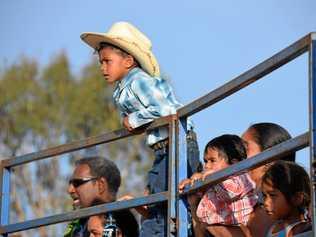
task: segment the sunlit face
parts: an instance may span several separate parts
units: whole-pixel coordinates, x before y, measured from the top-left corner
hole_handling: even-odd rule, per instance
[[[214,172],[225,168],[229,166],[229,165],[222,156],[221,157],[217,149],[209,148],[211,149],[207,149],[207,151],[204,156],[204,170],[211,170]]]
[[[291,209],[291,207],[289,203],[286,199],[284,195],[277,189],[273,187],[272,183],[268,180],[267,182],[263,182],[262,185],[262,189],[264,200],[264,207],[268,215],[274,220],[276,220],[285,219],[289,217]]]
[[[253,131],[249,130],[247,130],[242,136],[243,141],[244,139],[247,154],[247,158],[250,158],[260,153],[261,152],[261,148],[260,147],[256,142],[254,138]],[[252,179],[252,181],[253,179],[259,188],[261,184],[261,179],[265,172],[267,168],[268,167],[264,165],[262,166],[257,168],[250,171],[249,173]]]
[[[91,206],[97,197],[98,197],[99,191],[97,180],[93,180],[86,182],[77,187],[75,187],[71,182],[68,187],[68,192],[72,198],[73,200],[73,206],[82,208]],[[74,171],[71,179],[77,179],[88,178],[93,177],[90,172],[90,168],[87,164],[77,165]]]
[[[242,136],[243,141],[244,139],[247,155],[248,159],[249,158],[255,155],[256,155],[261,152],[261,148],[260,147],[256,142],[254,138],[253,131],[251,130],[247,130]]]
[[[131,66],[130,63],[130,59],[129,57],[125,57],[118,52],[114,49],[110,47],[103,47],[99,52],[99,59],[101,71],[106,81],[111,84],[122,79],[128,72]]]

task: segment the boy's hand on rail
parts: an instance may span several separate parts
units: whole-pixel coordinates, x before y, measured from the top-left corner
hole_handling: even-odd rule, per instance
[[[130,124],[128,118],[128,116],[127,116],[123,118],[123,126],[130,132],[134,130]]]
[[[185,179],[180,182],[178,187],[179,189],[179,193],[182,193],[184,190],[185,186],[189,185],[191,182],[190,178],[186,179]]]
[[[185,187],[186,186],[190,185],[191,186],[195,185],[194,184],[197,180],[201,180],[203,175],[202,173],[195,173],[190,177],[192,178],[185,179],[181,181],[178,188],[179,188],[179,193],[182,193],[184,191]]]
[[[203,173],[195,173],[191,176],[190,181],[191,179],[191,186],[193,186],[195,182],[202,179],[203,177]]]

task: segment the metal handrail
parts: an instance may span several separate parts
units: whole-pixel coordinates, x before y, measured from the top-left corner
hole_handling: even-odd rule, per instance
[[[95,215],[112,211],[117,211],[136,207],[156,203],[163,202],[168,200],[168,195],[166,191],[161,193],[154,194],[144,197],[135,198],[131,200],[122,201],[118,201],[94,206],[64,213],[41,218],[30,220],[18,223],[11,224],[3,226],[0,226],[0,234],[11,233],[35,228],[48,225],[70,221],[75,219],[84,218],[93,215]]]
[[[279,159],[284,156],[292,153],[302,149],[309,145],[309,135],[307,131],[306,133],[291,139],[283,142],[270,148],[256,155],[251,158],[243,160],[228,167],[222,170],[216,172],[206,177],[204,181],[198,181],[191,186],[185,188],[182,195],[195,192],[200,189],[219,183],[231,176],[239,174],[256,168],[263,165]]]
[[[186,105],[178,110],[178,115],[180,118],[190,116],[210,106],[234,93],[243,88],[249,85],[273,71],[296,58],[302,54],[308,51],[310,45],[313,38],[316,33],[310,33],[305,36],[299,40],[277,53],[273,56],[254,67],[220,87]]]
[[[157,119],[150,124],[143,128],[138,129],[133,132],[129,132],[125,129],[121,129],[107,133],[95,136],[88,137],[84,139],[68,143],[50,148],[46,149],[36,152],[23,155],[2,160],[1,163],[2,166],[8,168],[28,163],[34,161],[36,161],[54,156],[60,155],[82,149],[88,148],[97,145],[112,142],[121,139],[125,138],[148,131],[152,130],[158,127],[167,126],[169,123],[176,115],[171,115]]]
[[[311,50],[311,45],[316,39],[316,33],[310,33],[273,56],[220,87],[181,108],[177,111],[177,115],[169,116],[155,120],[153,123],[139,130],[134,133],[130,133],[123,129],[73,142],[36,152],[3,160],[1,162],[0,178],[1,198],[0,234],[5,236],[9,233],[67,221],[109,211],[124,209],[148,204],[158,202],[168,201],[169,206],[168,215],[169,217],[177,215],[170,204],[173,202],[180,202],[181,200],[176,191],[178,179],[184,164],[183,160],[179,161],[179,144],[186,139],[173,137],[175,133],[183,135],[183,131],[180,128],[180,119],[182,121],[188,117],[216,103],[243,88],[247,86],[306,52]],[[171,150],[172,160],[170,160],[171,167],[178,166],[170,171],[169,176],[169,186],[172,186],[169,191],[127,201],[115,202],[51,216],[13,224],[7,224],[7,210],[2,203],[8,203],[9,178],[10,168],[19,165],[78,150],[128,137],[142,132],[151,130],[161,126],[169,126],[172,131],[171,145]],[[217,183],[232,175],[254,168],[276,159],[286,153],[295,151],[303,148],[309,145],[314,147],[311,150],[315,149],[314,143],[315,139],[314,126],[315,121],[311,121],[310,131],[265,151],[250,159],[235,164],[224,170],[215,173],[207,177],[204,182],[197,182],[192,188],[186,188],[183,195],[194,191],[205,186]],[[316,68],[315,55],[310,55],[310,65],[315,66],[310,71],[310,87],[315,86],[313,79],[315,78]],[[313,98],[316,88],[310,88],[310,105],[312,110],[316,102]],[[315,157],[315,152],[311,151],[311,158],[312,164],[314,164]],[[312,113],[311,118],[315,120]],[[313,166],[310,171],[313,173]],[[182,224],[179,222],[180,229]],[[177,172],[177,178],[174,177]],[[176,156],[177,160],[173,160]]]

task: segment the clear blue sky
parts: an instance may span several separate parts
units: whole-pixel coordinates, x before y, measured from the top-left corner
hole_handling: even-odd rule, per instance
[[[190,1],[186,0],[134,1],[119,0],[111,1],[91,1],[57,0],[52,1],[30,0],[2,0],[0,4],[0,43],[0,68],[18,60],[21,55],[33,57],[44,65],[55,55],[63,49],[67,52],[74,72],[80,72],[81,67],[91,61],[92,51],[78,38],[81,32],[88,31],[105,32],[114,22],[123,20],[132,22],[149,36],[153,44],[153,50],[160,63],[163,73],[169,76],[180,100],[185,104],[207,93],[271,56],[311,31],[316,31],[316,0],[274,0],[256,1],[250,0],[238,1],[230,0],[216,1],[202,0]],[[288,129],[293,136],[304,133],[308,127],[307,55],[305,55],[233,96],[193,117],[199,137],[201,151],[209,139],[224,133],[233,133],[240,134],[252,123],[266,121],[276,122]],[[300,153],[300,160],[307,158],[308,153]]]

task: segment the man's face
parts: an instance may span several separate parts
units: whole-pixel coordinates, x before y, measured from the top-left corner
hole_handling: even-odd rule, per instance
[[[91,175],[89,166],[85,164],[77,165],[70,180],[68,188],[68,192],[73,200],[73,206],[76,208],[81,208],[90,207],[93,203],[94,201],[98,199],[99,195],[99,184],[97,179]]]

